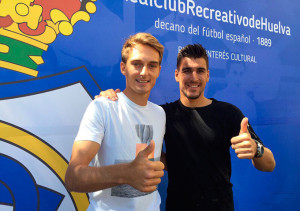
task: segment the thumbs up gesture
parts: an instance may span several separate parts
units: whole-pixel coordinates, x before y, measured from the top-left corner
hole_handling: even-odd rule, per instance
[[[248,118],[244,117],[242,121],[240,130],[239,135],[234,137],[231,139],[232,149],[236,151],[235,152],[238,158],[243,159],[253,159],[256,153],[257,147],[255,141],[252,139],[250,134],[248,130]]]
[[[157,186],[161,181],[160,177],[161,178],[164,174],[163,169],[164,169],[164,165],[162,162],[158,161],[151,161],[147,158],[154,152],[155,147],[155,143],[152,139],[150,143],[145,149],[144,149],[138,153],[135,159],[130,164],[129,182],[126,184],[128,184],[137,189],[143,192],[151,192],[156,190]]]

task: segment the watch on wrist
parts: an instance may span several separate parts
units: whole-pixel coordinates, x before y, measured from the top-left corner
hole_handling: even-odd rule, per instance
[[[264,152],[264,146],[258,141],[254,139],[254,141],[255,141],[257,146],[257,150],[255,156],[253,157],[258,158],[259,158],[263,156]]]

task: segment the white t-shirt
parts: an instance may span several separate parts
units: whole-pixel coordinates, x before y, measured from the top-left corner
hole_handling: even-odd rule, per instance
[[[134,103],[123,93],[118,93],[118,101],[112,101],[102,97],[95,100],[90,103],[85,113],[80,126],[79,131],[75,139],[76,141],[85,140],[95,141],[101,145],[100,149],[90,164],[92,166],[103,166],[131,162],[136,156],[136,150],[139,145],[144,144],[149,144],[152,138],[155,142],[154,160],[159,160],[161,155],[162,143],[165,131],[165,123],[166,119],[164,110],[159,106],[148,101],[146,106],[140,106]],[[119,210],[124,211],[128,210],[147,211],[155,211],[160,209],[161,198],[157,190],[151,193],[144,193],[139,191],[128,185],[121,185],[95,192],[89,193],[90,199],[90,205],[88,210]]]

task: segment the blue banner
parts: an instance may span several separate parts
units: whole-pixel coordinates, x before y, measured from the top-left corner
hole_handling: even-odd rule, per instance
[[[154,35],[165,47],[161,73],[150,96],[150,101],[161,104],[179,99],[179,89],[174,77],[177,53],[183,46],[193,43],[200,43],[206,48],[209,58],[210,79],[205,91],[206,97],[229,102],[240,108],[264,143],[274,154],[277,166],[272,174],[258,171],[252,166],[251,161],[238,159],[232,150],[232,175],[235,209],[243,211],[248,210],[297,210],[300,206],[300,134],[299,130],[300,122],[300,33],[299,16],[300,3],[294,0],[284,1],[242,1],[234,0],[227,2],[212,0],[114,0],[67,0],[63,1],[21,0],[16,1],[0,0],[0,200],[0,208],[25,207],[44,210],[46,206],[59,210],[85,210],[88,204],[88,198],[86,194],[69,193],[64,187],[63,178],[71,152],[73,142],[82,116],[87,105],[99,91],[111,88],[125,89],[125,80],[120,71],[121,51],[122,45],[127,37],[137,32],[148,32]],[[165,174],[159,188],[162,198],[161,209],[165,206],[167,179]],[[24,195],[20,193],[24,188],[30,192]],[[40,154],[41,149],[47,156]]]

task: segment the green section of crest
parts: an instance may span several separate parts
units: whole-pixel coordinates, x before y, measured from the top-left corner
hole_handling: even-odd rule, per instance
[[[0,44],[3,44],[9,46],[9,52],[7,53],[0,53],[0,60],[15,64],[36,70],[38,65],[31,59],[30,60],[29,56],[41,56],[43,52],[44,51],[36,47],[20,41],[0,35]]]

